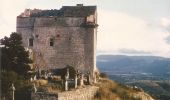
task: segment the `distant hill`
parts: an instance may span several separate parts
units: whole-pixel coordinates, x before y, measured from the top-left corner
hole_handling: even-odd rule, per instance
[[[170,58],[166,58],[154,56],[133,56],[117,55],[100,55],[98,56],[97,57],[97,64],[98,68],[102,71],[111,71],[112,73],[117,72],[133,72],[150,73],[156,75],[170,75]]]
[[[110,79],[121,82],[121,83],[132,86],[136,86],[141,88],[146,92],[153,96],[155,99],[160,100],[170,100],[170,58],[166,58],[153,56],[134,56],[116,55],[99,55],[101,56],[97,56],[97,65],[100,71],[106,73],[109,77]]]

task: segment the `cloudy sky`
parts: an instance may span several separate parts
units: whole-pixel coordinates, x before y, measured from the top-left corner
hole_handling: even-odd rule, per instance
[[[16,16],[23,12],[25,8],[29,8],[52,9],[58,9],[62,7],[60,6],[67,5],[75,5],[79,3],[83,3],[85,5],[97,5],[98,9],[98,22],[99,26],[98,31],[97,54],[115,54],[138,55],[152,55],[159,56],[170,57],[170,0],[1,0],[0,7],[0,38],[7,36],[12,32],[16,32]]]

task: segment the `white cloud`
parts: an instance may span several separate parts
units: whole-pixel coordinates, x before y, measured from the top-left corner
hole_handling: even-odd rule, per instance
[[[1,29],[0,34],[0,38],[1,38],[5,36],[9,36],[9,35],[11,32],[15,32],[16,28],[16,19],[17,15],[19,15],[24,9],[25,3],[26,5],[26,0],[2,0],[0,6],[0,23],[1,21],[0,27]]]
[[[164,27],[170,27],[170,18],[163,17],[162,19],[161,17],[161,25]]]
[[[166,56],[170,56],[168,52],[170,49],[169,45],[166,43],[165,38],[166,38],[168,34],[164,34],[164,32],[159,28],[153,28],[149,27],[149,22],[140,18],[132,16],[127,13],[117,12],[110,11],[98,10],[98,20],[99,24],[98,35],[98,45],[97,47],[100,52],[114,53],[115,54],[120,53],[119,50],[123,48],[130,49],[128,50],[133,50],[151,52],[156,55]],[[63,4],[63,3],[58,1],[52,0],[49,3],[49,0],[19,0],[1,0],[0,7],[0,38],[1,38],[5,36],[9,36],[10,33],[15,31],[16,27],[16,16],[23,12],[25,8],[36,8],[45,9],[58,8],[62,6],[63,5],[76,5],[72,3]],[[164,28],[168,28],[170,25],[170,18],[166,17],[161,18],[161,24]]]
[[[167,36],[165,39],[166,43],[170,44],[170,36]]]
[[[0,23],[1,21],[0,26],[1,30],[0,31],[0,38],[3,38],[4,36],[8,36],[12,33],[10,32],[15,32],[16,30],[16,17],[27,8],[31,8],[33,9],[34,7],[42,9],[50,8],[49,9],[52,7],[50,5],[51,2],[47,1],[49,0],[35,0],[37,1],[33,0],[1,0],[0,7]],[[51,5],[55,5],[55,3],[53,3]],[[54,0],[52,0],[52,2],[56,1]]]
[[[99,23],[98,38],[98,46],[97,46],[99,51],[103,51],[109,53],[115,53],[115,52],[119,53],[119,49],[125,48],[128,49],[133,49],[139,51],[144,51],[151,52],[156,55],[167,56],[167,52],[170,51],[170,47],[169,46],[164,40],[164,39],[167,35],[168,34],[164,34],[161,29],[157,28],[152,28],[149,26],[149,22],[140,18],[129,15],[125,13],[99,10],[98,19]]]

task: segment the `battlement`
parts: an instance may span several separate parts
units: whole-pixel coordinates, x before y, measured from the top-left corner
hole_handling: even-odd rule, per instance
[[[51,17],[55,16],[60,17],[84,17],[92,15],[94,15],[96,11],[96,6],[83,6],[83,4],[77,4],[77,6],[64,6],[60,9],[59,10],[55,9],[48,10],[34,9],[33,10],[29,9],[24,9],[26,10],[17,17]]]

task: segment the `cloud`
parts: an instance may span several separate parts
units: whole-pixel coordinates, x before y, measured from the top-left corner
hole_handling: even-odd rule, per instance
[[[170,34],[169,36],[170,32],[170,18],[166,17],[162,17],[160,20],[160,24],[163,29],[163,31],[164,29],[167,34],[168,34],[164,39],[167,44],[170,44]]]
[[[163,28],[167,31],[170,32],[170,18],[164,17],[160,19],[160,23]]]
[[[120,54],[121,53],[130,54],[152,54],[150,53],[152,52],[139,50],[131,49],[121,48],[123,49],[119,49]]]
[[[27,8],[33,8],[31,9],[36,8],[45,9],[49,8],[49,9],[57,3],[55,0],[51,0],[51,2],[50,2],[47,0],[35,0],[37,1],[33,0],[1,0],[0,7],[0,29],[1,27],[0,34],[0,38],[3,38],[4,36],[8,36],[12,33],[10,32],[15,32],[16,30],[16,17]],[[52,2],[54,3],[51,3]]]
[[[120,53],[120,49],[125,48],[130,51],[131,49],[136,50],[143,51],[147,51],[152,52],[153,55],[164,56],[170,56],[169,53],[167,54],[168,51],[170,51],[170,47],[169,46],[165,41],[164,39],[168,36],[161,28],[162,27],[154,27],[149,25],[152,25],[151,21],[146,20],[139,17],[133,16],[126,13],[118,12],[111,11],[99,10],[98,15],[98,19],[99,27],[97,35],[98,33],[98,43],[97,45],[98,51],[103,51],[111,54]],[[134,52],[137,54],[138,53],[142,53],[133,51]]]
[[[161,25],[165,27],[169,27],[170,25],[170,19],[168,18],[163,17],[162,19],[161,17]]]
[[[0,6],[0,23],[1,21],[0,27],[1,29],[0,34],[0,38],[3,38],[5,36],[10,36],[8,35],[12,33],[10,32],[15,32],[16,30],[16,16],[20,14],[19,13],[24,10],[24,7],[26,3],[26,0],[2,0]]]
[[[169,53],[170,49],[169,44],[167,44],[169,40],[168,38],[169,34],[164,34],[166,29],[166,33],[170,33],[170,18],[166,16],[162,17],[158,25],[162,25],[158,27],[149,27],[151,26],[148,26],[154,24],[147,20],[131,15],[128,13],[113,10],[111,11],[98,9],[98,20],[99,26],[97,36],[98,36],[97,43],[97,50],[98,50],[100,54],[105,53],[110,54],[108,53],[115,54],[120,53],[120,49],[125,48],[130,51],[131,49],[139,51],[147,51],[151,52],[156,55],[166,56],[170,55]],[[36,8],[45,9],[58,8],[62,6],[60,5],[75,5],[75,2],[70,2],[63,4],[64,1],[59,2],[61,1],[51,0],[49,3],[49,0],[18,0],[1,0],[0,7],[0,39],[4,36],[9,36],[10,33],[16,30],[16,16],[23,12],[25,8]],[[90,3],[86,5],[91,5],[91,3]]]
[[[165,39],[166,43],[169,44],[170,44],[170,36],[167,36]]]

